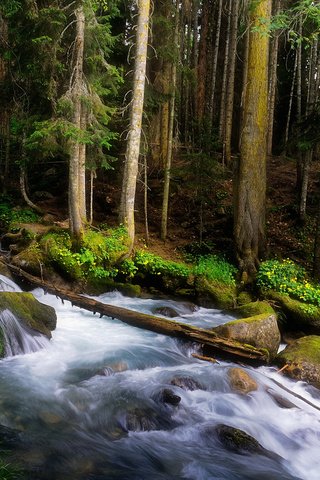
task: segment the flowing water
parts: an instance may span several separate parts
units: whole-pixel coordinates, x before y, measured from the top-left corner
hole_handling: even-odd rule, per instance
[[[162,335],[127,326],[119,321],[95,315],[75,307],[37,289],[33,293],[42,302],[53,306],[57,310],[58,324],[51,341],[43,344],[42,349],[36,352],[8,357],[0,362],[0,424],[20,431],[19,458],[28,465],[32,479],[59,480],[166,480],[175,479],[198,480],[223,479],[229,480],[244,479],[298,479],[318,480],[320,476],[320,396],[319,391],[300,382],[296,383],[282,377],[271,367],[252,368],[244,367],[259,384],[258,390],[247,395],[236,394],[230,388],[227,372],[232,364],[222,361],[218,364],[203,362],[192,357],[196,347]],[[179,321],[190,321],[209,326],[229,320],[217,310],[201,309],[195,310],[190,304],[159,300],[128,299],[117,292],[98,297],[100,301],[152,313],[159,306],[169,306],[177,311]],[[225,449],[215,433],[215,428],[219,423],[239,428],[255,438],[271,454],[234,452]],[[182,399],[176,406],[163,402],[163,390],[168,390]],[[192,390],[181,389],[178,382],[187,378]],[[283,408],[283,401],[291,402],[291,408]]]

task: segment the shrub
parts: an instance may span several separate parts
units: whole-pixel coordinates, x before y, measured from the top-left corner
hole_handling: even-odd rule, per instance
[[[166,260],[158,256],[148,252],[137,251],[133,260],[135,265],[140,272],[155,275],[166,275],[174,277],[181,277],[186,278],[192,273],[190,267],[182,263]]]
[[[283,261],[269,260],[261,263],[257,277],[257,285],[260,287],[274,290],[280,293],[286,294],[295,299],[318,306],[320,306],[320,288],[309,281],[305,270],[301,267],[297,265],[289,259]]]
[[[215,281],[226,285],[235,286],[235,275],[237,270],[233,265],[228,262],[223,258],[216,255],[200,256],[194,268],[194,274],[197,276],[202,276],[206,277],[209,281]]]

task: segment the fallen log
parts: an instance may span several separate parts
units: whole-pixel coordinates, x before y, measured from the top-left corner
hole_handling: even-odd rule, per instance
[[[72,306],[77,306],[86,310],[113,318],[120,320],[132,326],[179,338],[185,340],[199,343],[213,350],[232,357],[256,361],[260,363],[268,363],[269,359],[267,350],[255,348],[255,347],[218,336],[212,331],[175,321],[107,304],[98,301],[83,295],[77,294],[69,290],[56,287],[24,271],[17,267],[7,263],[7,265],[14,274],[26,280],[32,285],[42,288],[46,292],[50,293],[62,299],[71,302]]]

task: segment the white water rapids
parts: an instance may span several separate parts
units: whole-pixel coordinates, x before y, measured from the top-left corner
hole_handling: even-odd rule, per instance
[[[86,312],[37,289],[33,293],[42,302],[55,307],[58,317],[58,324],[51,341],[41,351],[9,357],[0,362],[0,424],[19,430],[26,449],[21,452],[21,457],[29,466],[32,480],[168,480],[172,479],[199,480],[266,480],[293,479],[318,480],[320,475],[320,391],[301,382],[296,383],[284,378],[271,367],[250,368],[244,367],[259,384],[259,389],[247,395],[240,395],[231,391],[227,373],[232,363],[211,364],[197,360],[190,355],[195,348],[168,337],[128,326],[120,322]],[[116,292],[100,296],[98,300],[150,313],[157,306],[169,305],[179,311],[178,321],[196,321],[211,326],[229,320],[218,311],[202,309],[192,312],[187,304],[161,300],[128,299]],[[213,432],[213,428],[220,423],[238,428],[253,436],[265,449],[277,455],[270,456],[254,453],[242,454],[226,450]],[[191,378],[199,384],[195,390],[186,390],[170,383],[176,377]],[[169,389],[181,398],[181,402],[176,406],[161,402],[161,391]],[[294,404],[292,408],[282,408],[275,400],[276,395]],[[308,403],[294,394],[304,397]]]

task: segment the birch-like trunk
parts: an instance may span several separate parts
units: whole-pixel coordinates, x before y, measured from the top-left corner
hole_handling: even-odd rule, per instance
[[[83,233],[83,224],[79,200],[80,187],[79,182],[80,143],[76,140],[72,140],[70,146],[69,175],[69,214],[70,230],[76,247],[81,244]],[[83,69],[84,47],[85,17],[83,7],[79,7],[75,12],[76,22],[75,55],[75,63],[73,73],[73,80],[71,88],[71,93],[73,101],[74,114],[73,115],[73,123],[77,130],[81,131],[82,103],[81,98],[83,94]]]
[[[285,137],[284,141],[285,147],[285,152],[286,150],[289,137],[289,134],[291,119],[292,108],[293,102],[295,85],[297,72],[298,59],[298,55],[296,50],[294,67],[291,86],[289,100],[287,118],[286,122]]]
[[[120,209],[120,221],[127,229],[130,240],[130,252],[133,248],[135,233],[134,209],[140,147],[140,142],[142,127],[142,120],[144,96],[148,38],[148,28],[150,4],[150,0],[138,0],[138,22],[136,34],[136,52],[134,72],[133,97],[131,109],[130,124],[126,153]]]
[[[250,23],[252,28],[250,32],[248,62],[248,74],[245,97],[242,132],[241,133],[240,156],[235,184],[234,197],[234,231],[236,251],[240,268],[243,273],[243,280],[248,282],[255,273],[260,257],[264,252],[265,246],[265,213],[266,191],[266,161],[267,103],[269,39],[264,32],[271,14],[271,0],[262,0],[252,4],[250,11]]]

